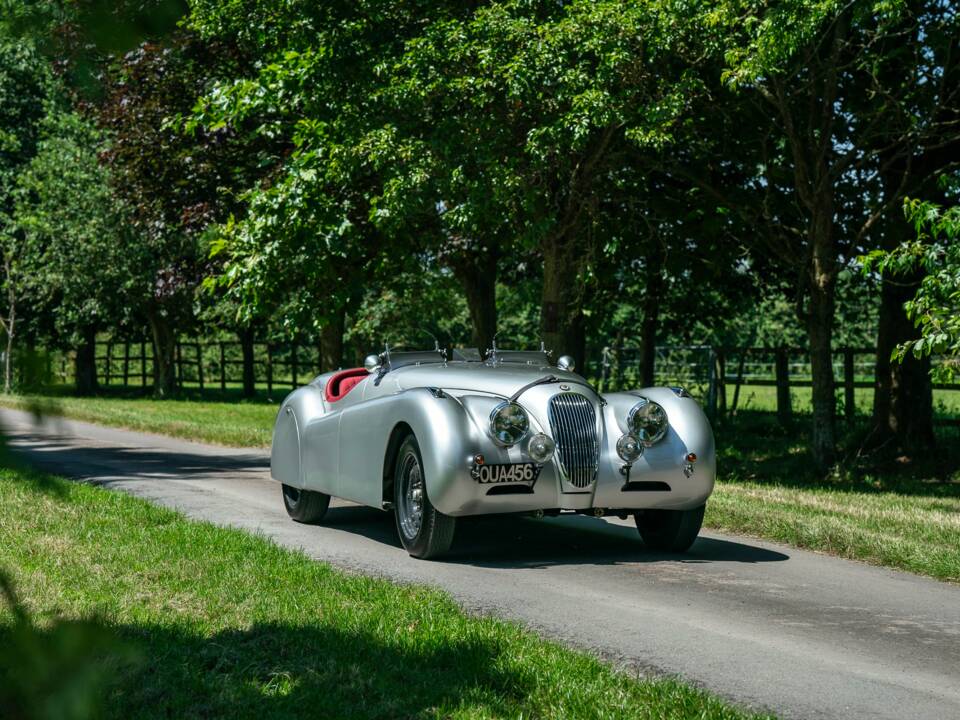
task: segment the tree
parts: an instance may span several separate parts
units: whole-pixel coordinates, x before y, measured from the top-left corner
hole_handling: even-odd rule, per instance
[[[725,30],[726,81],[737,92],[725,127],[714,121],[703,132],[712,137],[719,131],[745,138],[741,163],[745,193],[733,193],[745,214],[763,225],[757,250],[768,252],[797,274],[798,308],[806,323],[813,375],[813,421],[811,448],[815,463],[822,472],[830,467],[835,457],[835,392],[832,361],[837,280],[843,267],[867,245],[879,242],[882,221],[901,199],[912,175],[894,172],[898,163],[907,163],[931,148],[940,148],[953,120],[947,109],[956,106],[956,89],[940,81],[953,73],[949,68],[958,19],[940,4],[878,3],[868,2],[811,4],[798,0],[777,5],[724,3],[713,16]],[[913,60],[914,77],[908,79],[902,72],[904,46]],[[775,126],[766,122],[767,111],[775,114]],[[714,162],[725,163],[732,155],[721,155]],[[934,162],[925,171],[935,172]]]
[[[425,164],[434,184],[419,184],[440,189],[434,199],[464,213],[485,240],[495,241],[498,236],[517,238],[521,247],[535,248],[542,256],[541,337],[556,353],[571,353],[583,368],[585,348],[584,308],[589,301],[591,259],[596,256],[599,207],[605,186],[631,150],[661,147],[669,142],[693,86],[671,60],[670,47],[677,30],[690,19],[655,2],[551,3],[504,2],[480,8],[467,18],[431,23],[408,48],[388,89],[398,98],[398,137],[419,139],[416,157],[430,157],[429,163],[412,163],[408,174],[423,176]],[[411,133],[403,118],[418,118]]]
[[[113,195],[110,179],[98,156],[105,143],[99,132],[86,120],[52,102],[50,112],[42,123],[37,152],[18,179],[19,195],[15,211],[15,220],[32,250],[25,268],[30,280],[30,302],[33,315],[52,318],[50,343],[66,348],[75,348],[75,375],[78,394],[90,394],[96,390],[95,340],[98,329],[115,329],[130,319],[128,311],[132,280],[139,270],[130,263],[123,208]]]
[[[168,36],[163,43],[145,42],[127,54],[109,61],[104,95],[97,106],[97,117],[112,139],[103,154],[116,193],[128,207],[134,232],[127,247],[129,254],[138,258],[138,306],[150,325],[154,349],[154,388],[162,396],[175,390],[174,355],[178,334],[194,324],[194,299],[200,283],[212,268],[206,257],[204,235],[209,225],[224,220],[237,203],[235,189],[247,187],[271,165],[273,149],[264,143],[247,144],[247,138],[222,127],[208,131],[194,127],[187,133],[175,122],[177,117],[188,113],[217,77],[233,77],[240,73],[244,60],[228,45],[206,42],[186,31]]]
[[[920,266],[927,272],[914,297],[906,303],[906,313],[919,330],[919,337],[902,343],[895,348],[891,361],[904,362],[909,355],[918,358],[939,355],[943,360],[931,369],[935,379],[942,382],[954,382],[960,372],[960,205],[945,207],[926,201],[912,199],[905,202],[905,214],[915,228],[916,238],[903,244],[891,251],[876,250],[864,259],[865,273],[879,270],[895,278],[903,274],[911,274]]]
[[[18,307],[29,278],[24,272],[23,266],[30,251],[24,233],[17,227],[14,215],[17,192],[17,178],[36,153],[40,123],[46,108],[50,80],[46,65],[31,44],[0,36],[0,254],[2,258],[2,285],[5,307],[0,323],[5,336],[4,367],[4,392],[10,392],[12,382],[12,359],[15,339],[18,327]]]
[[[290,149],[280,169],[245,195],[246,207],[224,224],[213,253],[224,263],[219,282],[239,304],[244,318],[282,309],[284,326],[293,334],[312,331],[320,334],[325,368],[340,365],[345,309],[373,288],[392,284],[398,258],[427,248],[411,224],[396,225],[388,234],[383,188],[391,168],[411,147],[396,144],[378,92],[382,76],[404,48],[404,41],[420,30],[425,16],[440,18],[470,10],[461,3],[360,2],[345,5],[293,2],[279,8],[272,2],[253,2],[243,7],[211,0],[194,3],[191,23],[204,37],[234,43],[261,60],[258,71],[221,84],[209,92],[192,127],[213,131],[226,128],[284,144]],[[437,216],[436,199],[432,199],[432,215]]]

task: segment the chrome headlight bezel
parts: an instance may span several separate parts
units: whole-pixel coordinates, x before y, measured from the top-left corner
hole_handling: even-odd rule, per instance
[[[537,433],[531,435],[527,443],[527,453],[534,462],[541,465],[548,463],[554,457],[556,450],[556,443],[550,436],[544,433]]]
[[[627,416],[627,426],[628,432],[636,437],[645,447],[649,447],[661,441],[667,434],[669,427],[668,417],[666,411],[660,404],[642,396],[639,402],[632,407]]]
[[[504,447],[510,447],[522,441],[528,435],[530,426],[528,414],[517,402],[504,401],[496,405],[491,412],[489,420],[489,432],[495,443]]]
[[[631,433],[628,433],[621,436],[618,440],[616,446],[617,454],[625,463],[632,464],[641,458],[643,454],[644,444]]]

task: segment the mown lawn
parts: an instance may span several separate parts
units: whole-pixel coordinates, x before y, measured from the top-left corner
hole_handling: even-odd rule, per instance
[[[86,398],[74,397],[64,394],[46,395],[0,395],[0,406],[29,410],[43,414],[60,416],[134,430],[163,434],[194,441],[237,447],[265,447],[270,445],[273,425],[279,403],[260,401],[216,401],[193,396],[160,400],[132,395],[106,395]]]
[[[956,428],[944,429],[939,438],[941,451],[935,456],[908,463],[858,452],[866,427],[838,425],[843,434],[841,460],[833,473],[826,478],[815,475],[807,450],[810,417],[799,416],[790,428],[780,427],[768,413],[746,413],[740,417],[717,425],[719,479],[704,522],[711,527],[766,538],[805,548],[892,567],[960,583],[960,472],[960,447]]]
[[[343,573],[252,534],[186,520],[177,513],[120,493],[7,468],[0,473],[0,569],[10,576],[27,618],[0,608],[0,709],[17,716],[17,702],[37,714],[83,703],[85,694],[103,701],[107,718],[229,717],[266,719],[283,717],[388,718],[744,718],[749,716],[676,680],[642,679],[619,673],[590,656],[544,641],[511,623],[467,616],[442,592]]]
[[[705,522],[709,527],[775,540],[795,546],[901,569],[953,582],[960,582],[960,500],[955,485],[952,491],[921,496],[892,492],[861,492],[825,487],[791,487],[777,484],[722,482],[709,502]]]

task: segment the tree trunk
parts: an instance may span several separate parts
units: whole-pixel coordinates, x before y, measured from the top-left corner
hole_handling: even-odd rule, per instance
[[[576,243],[570,240],[551,239],[543,243],[544,274],[541,304],[541,329],[542,339],[554,360],[564,354],[573,356],[579,373],[584,374],[585,344],[584,318],[582,310],[584,290],[580,276],[581,262],[575,251]]]
[[[154,392],[159,397],[171,396],[176,390],[175,362],[176,334],[168,318],[155,311],[148,314],[148,319],[151,327],[154,353],[153,364]]]
[[[251,327],[245,327],[238,332],[241,346],[242,358],[242,396],[245,398],[251,398],[255,395],[256,389],[255,385],[256,381],[255,374],[255,330]]]
[[[343,339],[345,320],[345,310],[340,308],[329,322],[321,328],[321,372],[328,372],[341,368],[343,363]]]
[[[471,344],[482,353],[491,348],[493,339],[497,329],[496,287],[497,273],[497,257],[490,253],[484,255],[475,263],[468,267],[458,265],[455,269],[456,276],[464,290],[472,325],[472,333]]]
[[[96,328],[91,326],[82,330],[82,339],[76,351],[74,368],[75,372],[75,386],[76,394],[82,396],[94,395],[98,388],[98,381],[96,363]]]
[[[832,363],[832,338],[835,307],[835,290],[837,278],[837,258],[833,232],[833,214],[832,203],[824,201],[811,220],[811,235],[812,259],[809,271],[809,305],[807,313],[808,336],[811,362],[813,422],[811,434],[811,449],[815,466],[819,472],[826,473],[835,462],[835,386]]]
[[[933,399],[929,357],[918,359],[908,352],[902,364],[891,360],[891,355],[897,344],[920,337],[919,331],[906,316],[902,305],[914,296],[922,278],[922,272],[909,276],[885,277],[882,286],[878,329],[873,421],[874,426],[870,441],[872,448],[888,448],[892,453],[918,456],[931,451],[935,445],[933,422]]]
[[[641,324],[641,387],[651,387],[655,385],[656,342],[659,323],[659,316],[663,286],[663,276],[664,254],[663,247],[656,238],[652,238],[650,252],[647,258],[647,266],[645,295],[643,303],[643,318]]]
[[[0,319],[0,324],[6,335],[6,349],[4,355],[4,393],[10,393],[12,388],[12,355],[16,324],[16,304],[17,298],[15,288],[11,276],[11,264],[9,258],[5,257],[4,262],[5,275],[7,279],[8,288],[7,292],[8,314],[7,319]]]
[[[913,457],[929,453],[935,446],[933,419],[933,397],[929,357],[918,359],[908,352],[902,364],[891,360],[891,354],[899,343],[920,338],[920,332],[907,317],[903,305],[914,296],[925,275],[925,269],[920,269],[903,275],[885,274],[881,279],[881,302],[878,324],[873,421],[873,427],[868,441],[869,447],[898,455]],[[892,200],[900,198],[907,187],[928,196],[933,189],[921,190],[926,174],[911,176],[909,164],[886,158],[883,165],[889,169],[882,175],[885,192]],[[901,214],[891,213],[883,232],[882,249],[891,250],[913,237],[913,229]]]
[[[15,315],[11,309],[11,313],[8,319],[7,326],[7,337],[6,348],[4,356],[4,393],[10,394],[12,387],[12,354],[14,339]]]

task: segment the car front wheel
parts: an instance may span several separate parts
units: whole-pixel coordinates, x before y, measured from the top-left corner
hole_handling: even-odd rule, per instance
[[[282,484],[282,493],[284,505],[289,516],[295,521],[308,524],[314,524],[320,522],[327,512],[330,501],[330,496],[324,493],[300,489],[284,484]]]
[[[680,553],[687,551],[697,538],[704,518],[705,505],[689,510],[644,510],[635,514],[635,521],[639,532],[645,544],[651,549],[665,552]]]
[[[434,558],[446,552],[451,546],[455,528],[455,519],[439,512],[430,502],[427,492],[422,460],[418,444],[414,436],[410,435],[401,445],[397,457],[394,478],[394,502],[397,531],[403,546],[411,556],[423,559]]]

